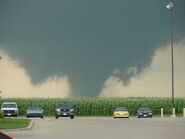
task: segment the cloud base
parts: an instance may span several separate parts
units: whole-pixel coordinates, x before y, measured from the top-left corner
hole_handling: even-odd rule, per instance
[[[0,53],[2,58],[0,61],[0,86],[1,96],[5,98],[19,97],[23,98],[38,97],[46,98],[50,97],[57,97],[61,98],[68,97],[71,95],[71,85],[70,85],[68,77],[66,76],[61,77],[53,76],[48,77],[46,80],[39,84],[35,85],[32,84],[30,76],[26,72],[25,68],[21,67],[18,61],[14,60],[4,51],[0,50]]]
[[[131,77],[130,82],[129,84],[125,84],[123,80],[121,78],[114,76],[110,76],[105,82],[100,93],[99,97],[128,97],[132,96],[139,97],[171,97],[171,80],[172,82],[171,75],[171,49],[170,45],[166,45],[156,50],[154,54],[153,59],[150,65],[143,70],[140,74],[137,74]],[[174,64],[175,86],[175,97],[185,97],[185,66],[184,62],[185,58],[185,39],[184,39],[179,43],[174,45]],[[132,67],[128,69],[128,73],[133,72],[137,73],[137,67]]]

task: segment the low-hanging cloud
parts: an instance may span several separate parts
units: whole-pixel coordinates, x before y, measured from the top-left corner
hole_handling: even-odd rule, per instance
[[[139,74],[137,74],[131,77],[130,82],[129,84],[125,84],[123,80],[121,78],[114,76],[110,76],[106,81],[103,86],[99,96],[102,97],[128,97],[132,96],[153,97],[170,97],[171,95],[171,49],[170,45],[168,45],[160,48],[156,50],[152,60],[151,64],[147,67]],[[174,65],[175,85],[175,97],[185,97],[185,43],[185,39],[184,39],[179,43],[174,45]],[[128,69],[128,73],[131,72],[137,73],[137,67],[132,67]]]
[[[2,58],[0,61],[0,89],[1,93],[0,96],[5,97],[45,97],[43,98],[52,97],[58,97],[62,98],[70,96],[71,88],[68,77],[66,76],[62,77],[52,76],[48,77],[46,80],[39,84],[35,85],[32,84],[30,77],[27,73],[25,69],[19,65],[19,62],[13,59],[4,51],[0,50],[0,54]]]

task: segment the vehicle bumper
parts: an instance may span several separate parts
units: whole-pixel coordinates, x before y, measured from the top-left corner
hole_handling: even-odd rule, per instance
[[[18,114],[16,113],[4,113],[4,116],[18,116]]]
[[[57,116],[64,117],[69,117],[74,116],[74,113],[66,112],[59,112],[61,113],[56,113]]]
[[[152,115],[138,115],[138,118],[152,118]]]
[[[43,114],[41,113],[30,113],[25,115],[28,117],[43,117]]]
[[[129,116],[114,116],[114,118],[129,118]]]
[[[119,115],[120,114],[116,114],[115,113],[114,118],[129,118],[129,114]]]

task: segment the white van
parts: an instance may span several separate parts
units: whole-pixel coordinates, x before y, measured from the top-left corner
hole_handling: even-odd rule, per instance
[[[1,107],[2,112],[3,110],[4,116],[12,116],[17,117],[19,114],[19,112],[17,104],[14,102],[4,102]]]

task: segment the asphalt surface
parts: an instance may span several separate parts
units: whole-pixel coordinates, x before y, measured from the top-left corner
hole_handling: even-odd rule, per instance
[[[134,118],[122,119],[118,119],[99,117],[78,117],[73,120],[69,118],[60,118],[57,120],[53,118],[45,118],[42,120],[38,118],[33,118],[33,127],[28,130],[4,130],[2,131],[10,135],[16,139],[115,139],[113,138],[120,139],[185,139],[185,118],[158,118],[140,119]]]

